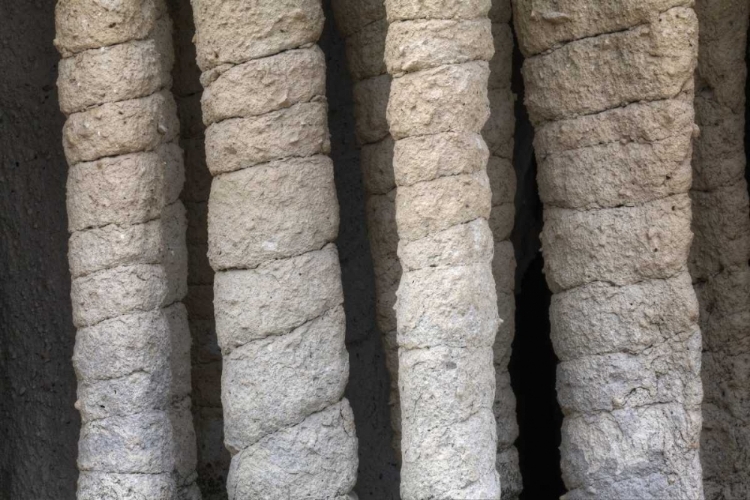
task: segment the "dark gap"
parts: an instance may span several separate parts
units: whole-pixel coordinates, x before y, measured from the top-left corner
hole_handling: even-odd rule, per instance
[[[350,378],[345,394],[353,409],[359,443],[359,466],[356,490],[360,500],[397,500],[399,496],[399,473],[394,452],[391,446],[392,434],[388,402],[390,379],[386,368],[381,335],[375,324],[374,274],[366,226],[363,183],[354,131],[352,83],[346,64],[344,41],[335,29],[330,0],[324,2],[326,21],[320,45],[326,55],[327,69],[327,95],[329,106],[329,126],[331,137],[331,148],[341,220],[337,244],[341,266],[346,318],[346,342],[350,360]]]
[[[748,184],[748,190],[750,193],[750,168],[747,166],[750,165],[750,109],[747,105],[750,100],[750,77],[746,81],[746,95],[745,118],[746,118],[745,125],[745,152],[748,159],[746,166],[745,176]],[[748,37],[746,55],[746,63],[750,61],[750,37]]]
[[[560,452],[562,413],[556,398],[556,369],[558,361],[553,349],[550,336],[549,310],[551,295],[543,273],[544,264],[539,237],[543,222],[542,204],[539,198],[536,180],[537,166],[533,150],[533,129],[523,103],[524,87],[521,71],[524,59],[515,41],[512,89],[517,98],[515,105],[516,122],[514,156],[514,163],[518,184],[516,196],[516,219],[512,238],[518,263],[516,273],[516,331],[509,368],[512,387],[516,396],[519,437],[516,442],[523,481],[523,491],[520,496],[521,500],[536,500],[557,499],[566,492],[560,467]]]

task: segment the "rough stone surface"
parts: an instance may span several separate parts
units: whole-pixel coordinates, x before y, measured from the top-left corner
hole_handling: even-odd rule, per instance
[[[384,19],[379,19],[349,36],[346,41],[346,55],[349,71],[353,80],[360,81],[387,73],[384,57],[386,38],[388,31],[388,22]],[[345,14],[337,14],[341,16]]]
[[[491,262],[494,243],[488,221],[491,212],[492,194],[486,169],[490,151],[480,134],[491,112],[488,95],[489,63],[494,51],[488,1],[453,2],[385,0],[389,25],[384,57],[389,73],[393,76],[386,116],[394,144],[393,168],[396,187],[395,205],[396,237],[382,240],[396,242],[403,271],[396,297],[399,401],[392,406],[401,430],[401,499],[412,500],[428,498],[499,499],[501,495],[500,477],[496,468],[497,438],[493,404],[496,383],[492,347],[500,322]]]
[[[692,8],[677,7],[654,16],[653,21],[625,31],[584,39],[567,44],[548,54],[542,54],[528,59],[524,65],[523,72],[526,85],[526,104],[533,121],[539,123],[595,113],[634,102],[659,100],[676,97],[693,77],[698,49],[697,39],[698,21]],[[570,68],[559,72],[557,68]]]
[[[174,62],[170,26],[164,3],[135,2],[146,10],[139,12],[123,6],[71,1],[58,4],[57,28],[64,34],[70,34],[70,25],[80,28],[84,46],[99,38],[108,42],[128,33],[136,37],[113,45],[92,46],[72,56],[59,42],[64,58],[60,66],[61,109],[69,115],[63,131],[63,145],[71,168],[67,186],[71,254],[73,322],[79,329],[73,361],[79,381],[77,407],[83,422],[79,440],[78,469],[95,475],[85,476],[79,485],[79,498],[112,492],[121,486],[129,488],[125,495],[171,496],[193,500],[201,498],[195,487],[195,437],[190,416],[190,341],[186,310],[179,302],[187,293],[187,259],[185,211],[177,202],[184,180],[182,152],[174,142],[179,132],[176,104],[169,90],[171,66]],[[99,34],[87,33],[87,21],[97,27],[102,16],[112,23]],[[154,481],[133,481],[132,474],[154,475]],[[147,38],[138,38],[141,23],[148,27]],[[150,24],[149,8],[155,9],[156,20]],[[118,18],[126,26],[108,33],[116,27]]]
[[[296,425],[264,438],[233,457],[228,486],[230,499],[256,498],[269,500],[297,495],[303,498],[333,498],[342,500],[356,498],[350,494],[356,480],[356,465],[357,444],[353,414],[345,400],[308,417]],[[287,468],[290,462],[300,464],[292,472]],[[309,481],[310,476],[327,478],[325,481]],[[270,472],[258,474],[257,470]],[[337,473],[328,474],[332,469]]]
[[[322,52],[314,46],[323,30],[324,14],[320,0],[243,2],[239,1],[191,0],[195,17],[197,59],[205,92],[202,102],[206,129],[206,161],[213,178],[208,207],[208,257],[215,272],[216,334],[223,351],[222,398],[226,447],[234,457],[227,481],[228,498],[350,498],[358,463],[351,419],[315,419],[317,413],[334,406],[350,411],[343,397],[348,377],[348,358],[345,342],[346,321],[342,304],[340,264],[333,242],[340,228],[337,197],[330,152]],[[321,436],[341,436],[342,432],[351,438],[343,449],[331,459],[344,458],[345,462],[333,464],[323,456],[327,444],[309,442]]]
[[[238,170],[279,159],[294,157],[306,157],[318,154],[326,154],[330,152],[330,146],[327,125],[327,107],[325,102],[311,102],[297,105],[257,117],[229,119],[209,126],[206,131],[206,159],[209,170],[215,175]]]
[[[469,0],[458,2],[451,0],[423,0],[415,2],[411,0],[385,0],[388,21],[392,24],[399,21],[418,19],[474,19],[486,17],[491,7],[491,0]]]
[[[563,413],[561,464],[567,499],[622,498],[704,498],[699,457],[702,391],[700,373],[702,343],[698,320],[698,306],[688,273],[688,256],[692,241],[689,161],[697,130],[692,124],[693,73],[697,60],[697,19],[690,2],[667,1],[585,4],[576,1],[515,3],[515,20],[521,48],[528,54],[523,71],[531,120],[539,125],[535,144],[539,165],[540,195],[545,204],[545,223],[542,235],[546,277],[552,291],[551,336],[558,357],[557,394]]]
[[[480,19],[463,21],[443,20],[423,20],[394,23],[388,31],[385,49],[385,60],[387,61],[389,74],[397,74],[418,71],[450,64],[458,64],[478,60],[490,61],[494,53],[494,47],[490,19],[482,18]]]
[[[250,61],[227,70],[208,86],[201,99],[204,121],[207,125],[230,118],[239,117],[257,116],[299,103],[310,102],[313,98],[325,95],[325,64],[324,53],[316,46],[305,49],[287,51],[277,55]]]
[[[701,0],[695,3],[700,35],[698,66],[695,77],[695,105],[696,123],[701,133],[694,144],[692,165],[694,180],[691,192],[694,238],[689,261],[690,271],[698,297],[703,335],[702,379],[705,392],[701,441],[701,458],[705,496],[707,500],[738,499],[749,495],[750,464],[743,456],[750,434],[746,419],[748,398],[747,369],[750,338],[746,320],[750,311],[747,280],[750,251],[750,224],[747,183],[744,175],[746,164],[745,138],[746,54],[750,4],[731,0],[712,2]]]
[[[266,260],[292,257],[320,248],[334,239],[338,231],[338,209],[331,162],[327,157],[316,156],[307,158],[284,160],[223,175],[214,179],[209,206],[209,257],[214,270],[255,268]],[[300,197],[299,192],[307,192],[308,196]]]
[[[198,65],[204,72],[223,64],[235,65],[255,59],[316,42],[322,31],[324,19],[320,0],[263,0],[250,4],[238,1],[210,0],[192,0],[196,29],[195,41]]]
[[[409,74],[393,81],[387,115],[391,134],[396,140],[412,136],[434,134],[444,132],[480,132],[489,116],[489,104],[487,96],[487,83],[489,75],[488,63],[481,61],[477,61],[456,65],[449,65]]]

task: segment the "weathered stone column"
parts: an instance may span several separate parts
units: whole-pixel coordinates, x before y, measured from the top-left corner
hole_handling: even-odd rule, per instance
[[[217,336],[224,356],[222,387],[226,445],[233,456],[228,481],[229,498],[349,498],[357,476],[357,444],[352,413],[343,395],[348,376],[348,358],[344,343],[345,324],[339,262],[334,243],[338,229],[338,210],[328,138],[324,56],[316,44],[324,23],[320,0],[262,0],[250,3],[239,0],[193,0],[198,65],[203,72],[203,118],[206,125],[206,157],[213,179],[209,204],[209,259],[216,273],[214,287]]]
[[[401,436],[400,409],[398,386],[398,357],[395,303],[397,290],[402,273],[397,254],[398,242],[395,214],[396,187],[393,170],[393,155],[394,143],[389,132],[386,114],[392,78],[387,72],[384,59],[385,41],[388,28],[384,0],[333,0],[333,7],[339,32],[345,37],[347,60],[350,73],[354,81],[354,110],[357,139],[361,146],[361,165],[366,196],[366,217],[375,278],[376,310],[377,326],[382,334],[386,363],[390,376],[390,393],[391,423],[394,433],[392,445],[399,460]]]
[[[526,103],[536,128],[535,148],[539,162],[539,189],[546,210],[542,237],[547,280],[554,295],[551,308],[552,338],[559,359],[557,392],[565,418],[562,431],[562,469],[569,499],[703,498],[699,452],[702,391],[700,378],[701,336],[697,322],[698,307],[686,264],[692,239],[690,199],[692,138],[694,134],[693,73],[696,66],[698,25],[695,13],[685,0],[594,2],[579,0],[514,1],[514,15],[521,48],[527,57],[523,70],[526,87]]]
[[[742,499],[750,497],[750,464],[745,457],[750,435],[747,418],[750,413],[750,380],[747,367],[750,362],[750,225],[747,185],[745,178],[745,84],[747,72],[745,60],[750,3],[736,0],[698,0],[696,4],[700,37],[695,103],[696,120],[701,132],[693,151],[693,182],[691,191],[694,239],[690,259],[690,269],[700,306],[703,341],[702,375],[705,398],[703,404],[703,428],[701,447],[705,494],[708,499]]]
[[[499,323],[495,285],[492,275],[493,238],[488,222],[491,209],[491,192],[486,170],[489,151],[480,133],[489,116],[488,87],[489,61],[494,53],[488,1],[415,2],[407,0],[386,0],[389,27],[385,52],[386,65],[393,78],[387,116],[395,147],[396,218],[399,238],[398,254],[403,270],[397,301],[399,364],[399,384],[402,414],[402,496],[405,500],[434,498],[499,499],[500,487],[496,466],[496,426],[492,408],[495,391],[495,374],[492,348]]]
[[[56,7],[56,44],[62,55],[58,81],[61,109],[68,117],[63,132],[64,148],[70,167],[67,186],[70,238],[69,249],[74,323],[78,329],[73,360],[79,381],[77,405],[83,422],[79,444],[78,499],[200,499],[195,483],[195,440],[190,411],[190,339],[185,308],[180,301],[186,294],[187,260],[185,241],[185,211],[178,198],[184,179],[182,153],[176,142],[179,130],[175,104],[170,92],[173,57],[170,22],[161,0],[130,0],[113,6],[92,0],[61,0]]]
[[[513,245],[510,240],[515,220],[516,178],[513,163],[515,116],[515,97],[511,90],[512,65],[514,44],[511,24],[511,0],[493,0],[489,16],[491,20],[495,52],[490,62],[489,91],[490,117],[482,132],[490,151],[487,172],[492,193],[492,206],[489,221],[494,241],[493,271],[498,299],[498,312],[503,321],[497,332],[494,347],[494,359],[496,379],[495,401],[493,407],[497,424],[497,469],[500,476],[503,500],[516,499],[522,490],[522,480],[519,468],[518,453],[514,445],[518,435],[518,426],[516,418],[516,401],[510,382],[508,367],[515,330],[515,272],[516,264]]]

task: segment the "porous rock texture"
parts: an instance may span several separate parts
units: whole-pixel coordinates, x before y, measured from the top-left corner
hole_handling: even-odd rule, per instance
[[[168,8],[175,27],[173,38],[176,56],[173,71],[173,90],[180,120],[180,143],[185,155],[185,183],[180,198],[186,209],[187,218],[188,290],[185,302],[193,342],[191,354],[192,366],[192,381],[193,419],[197,442],[197,483],[205,500],[222,500],[227,498],[226,485],[230,456],[223,443],[223,415],[221,403],[221,385],[222,359],[216,336],[213,305],[213,291],[214,273],[208,261],[207,208],[212,178],[207,167],[204,143],[205,137],[200,101],[203,89],[200,83],[200,72],[195,61],[196,53],[193,38],[195,30],[190,0],[168,0]]]
[[[61,110],[69,116],[63,130],[63,143],[70,168],[68,178],[69,263],[72,280],[73,322],[78,329],[73,360],[78,380],[77,408],[82,418],[78,458],[79,475],[77,499],[200,499],[200,493],[195,484],[195,438],[190,413],[190,339],[186,310],[181,301],[187,292],[186,212],[178,197],[184,178],[182,152],[177,144],[179,129],[175,104],[170,92],[173,57],[170,19],[161,0],[133,0],[113,3],[94,0],[59,0],[56,11],[57,47],[62,55],[58,83]]]
[[[394,145],[395,216],[398,234],[398,256],[403,270],[396,301],[402,436],[401,496],[405,500],[437,498],[474,499],[500,499],[500,480],[495,466],[497,447],[493,402],[495,394],[495,374],[492,348],[500,322],[492,270],[493,236],[488,222],[493,200],[486,168],[490,152],[481,134],[489,115],[488,84],[490,60],[494,53],[488,2],[416,2],[404,0],[385,0],[388,29],[385,45],[385,62],[392,79],[386,117]]]
[[[688,255],[692,239],[690,198],[692,138],[694,134],[693,77],[697,57],[698,21],[689,1],[633,1],[593,3],[581,0],[514,2],[515,21],[521,49],[527,57],[523,68],[527,105],[536,129],[535,147],[539,164],[539,190],[545,206],[545,226],[542,234],[546,278],[554,294],[551,307],[552,338],[559,361],[557,384],[558,398],[564,414],[561,449],[563,478],[568,489],[565,499],[703,498],[699,446],[701,423],[701,336],[698,324],[698,305],[688,271]]]
[[[701,446],[705,496],[710,500],[747,498],[750,494],[750,464],[745,454],[750,438],[747,416],[750,409],[750,390],[747,367],[750,362],[750,226],[747,185],[744,177],[746,162],[744,143],[745,125],[745,93],[746,73],[745,54],[750,6],[747,2],[731,0],[700,1],[695,5],[700,27],[700,41],[695,100],[696,121],[702,134],[694,143],[692,199],[694,239],[690,257],[690,269],[700,306],[703,341],[703,427]]]
[[[500,478],[503,500],[517,499],[522,489],[518,452],[514,445],[518,435],[518,425],[516,419],[516,402],[508,369],[515,330],[515,281],[516,263],[513,245],[510,240],[515,215],[516,177],[513,165],[515,115],[514,111],[515,97],[511,89],[511,83],[514,41],[511,25],[511,0],[494,0],[489,14],[495,51],[490,63],[488,94],[490,105],[490,117],[482,132],[490,152],[487,172],[492,193],[492,201],[489,222],[494,242],[493,272],[496,287],[498,312],[503,322],[498,329],[494,345],[494,358],[496,382],[495,400],[493,407],[497,424],[497,450],[496,465]]]
[[[193,0],[197,56],[204,91],[202,99],[207,165],[213,177],[208,212],[208,257],[215,272],[214,292],[217,337],[223,354],[222,395],[225,443],[232,456],[227,485],[229,499],[261,498],[354,498],[357,464],[357,445],[352,412],[343,395],[348,376],[348,358],[344,343],[345,324],[339,262],[335,244],[339,218],[328,137],[325,94],[325,58],[316,44],[325,20],[319,0],[263,0],[252,3],[242,1]]]
[[[402,272],[398,256],[398,235],[395,216],[396,187],[393,166],[394,142],[388,130],[386,112],[392,78],[386,70],[384,57],[386,37],[388,30],[384,0],[334,0],[332,4],[338,31],[345,37],[347,62],[353,81],[354,109],[357,139],[361,149],[360,158],[366,201],[366,219],[375,279],[375,305],[377,326],[383,336],[383,346],[390,379],[390,395],[391,425],[394,433],[392,444],[399,461],[401,438],[400,409],[398,387],[398,357],[395,303],[397,290]]]

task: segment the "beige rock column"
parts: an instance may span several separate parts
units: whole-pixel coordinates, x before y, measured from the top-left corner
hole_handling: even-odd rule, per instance
[[[694,134],[693,77],[697,57],[698,25],[695,13],[685,0],[630,0],[622,2],[593,2],[581,0],[516,0],[514,16],[522,50],[527,57],[523,70],[526,87],[526,103],[536,127],[535,147],[539,164],[539,191],[545,206],[545,224],[542,237],[548,283],[554,294],[551,308],[552,338],[559,359],[557,393],[564,415],[561,450],[563,478],[569,491],[565,499],[703,498],[699,452],[702,391],[700,378],[701,336],[698,324],[698,307],[687,266],[692,236],[690,199],[692,138]]]
[[[387,118],[395,144],[396,217],[399,241],[398,254],[403,270],[396,307],[398,324],[399,380],[402,414],[402,496],[405,500],[437,498],[500,499],[500,484],[495,466],[496,430],[493,408],[495,377],[492,348],[499,323],[495,285],[492,275],[493,238],[488,222],[491,209],[490,185],[486,170],[489,151],[480,133],[489,116],[488,87],[489,61],[494,53],[488,1],[415,2],[408,0],[386,0],[389,27],[384,58],[393,77]]]
[[[188,292],[185,300],[192,339],[192,381],[193,417],[197,446],[197,483],[205,500],[226,500],[226,477],[228,473],[230,457],[223,443],[223,414],[221,404],[221,385],[222,359],[216,336],[213,305],[213,289],[214,273],[208,261],[207,207],[211,183],[211,175],[206,165],[204,141],[205,128],[202,121],[201,104],[202,89],[193,38],[195,31],[190,0],[168,0],[167,4],[175,27],[173,37],[176,57],[173,73],[173,89],[180,119],[180,142],[185,154],[185,183],[180,198],[187,212]]]
[[[693,157],[693,183],[691,191],[694,239],[690,259],[690,269],[700,306],[703,337],[703,364],[702,375],[705,394],[703,406],[703,430],[701,446],[705,494],[708,499],[741,499],[750,497],[750,463],[745,455],[750,442],[750,428],[746,419],[750,413],[750,383],[748,369],[750,362],[750,229],[747,186],[744,176],[746,161],[744,145],[745,125],[745,89],[746,71],[745,56],[750,5],[747,1],[728,0],[708,1],[695,1],[700,28],[700,40],[695,102],[696,120],[702,134],[695,142]]]
[[[398,238],[395,216],[396,187],[393,170],[393,140],[389,132],[386,114],[392,78],[388,73],[384,61],[385,41],[388,28],[384,0],[333,0],[333,7],[339,31],[346,40],[346,51],[349,70],[354,82],[354,109],[357,139],[361,147],[361,165],[366,196],[366,217],[375,278],[376,312],[377,325],[382,334],[387,367],[390,375],[390,392],[391,424],[394,432],[393,447],[399,460],[401,436],[400,409],[398,387],[398,357],[395,303],[397,290],[402,273],[397,254]]]
[[[213,179],[208,209],[209,259],[216,273],[214,287],[217,336],[223,353],[222,398],[224,413],[225,443],[232,455],[228,484],[229,499],[326,498],[349,498],[356,479],[357,447],[352,411],[343,395],[348,376],[348,357],[344,343],[345,324],[339,262],[335,244],[339,219],[328,135],[324,55],[316,45],[324,22],[320,0],[193,0],[198,65],[203,72],[203,118],[206,125],[206,157]]]
[[[493,0],[489,16],[491,20],[495,52],[490,62],[489,93],[490,117],[482,132],[490,151],[487,172],[492,192],[492,206],[489,222],[494,241],[493,271],[498,299],[498,312],[503,321],[498,330],[494,346],[494,359],[496,379],[495,401],[493,407],[497,424],[498,451],[496,461],[502,487],[502,499],[507,500],[517,498],[523,488],[517,452],[514,443],[518,436],[515,396],[511,387],[508,367],[515,330],[515,272],[516,264],[513,246],[510,239],[515,220],[516,178],[513,163],[515,116],[515,97],[511,90],[512,64],[514,43],[511,25],[511,0]]]
[[[170,93],[173,56],[169,18],[161,1],[131,0],[112,5],[92,0],[59,0],[56,12],[56,45],[62,55],[58,83],[61,109],[68,117],[63,130],[64,149],[70,166],[67,188],[70,237],[69,248],[74,323],[78,329],[73,360],[79,381],[77,406],[82,416],[78,463],[81,472],[78,484],[78,499],[197,499],[201,497],[195,485],[195,440],[190,411],[190,339],[186,311],[181,302],[186,293],[187,263],[185,240],[185,209],[177,199],[184,180],[182,153],[176,142],[179,132],[175,103]]]

